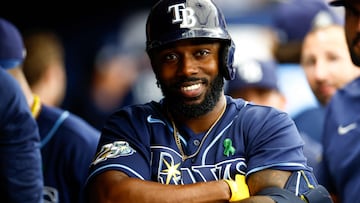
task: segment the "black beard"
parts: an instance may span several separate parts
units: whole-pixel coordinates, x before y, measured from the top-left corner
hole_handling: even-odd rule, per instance
[[[193,104],[189,105],[184,103],[182,99],[173,94],[171,90],[171,87],[167,87],[164,83],[160,82],[160,87],[165,98],[165,102],[170,112],[173,116],[179,115],[183,116],[187,118],[196,118],[200,116],[204,115],[214,109],[217,103],[220,99],[221,93],[223,91],[224,81],[223,77],[219,74],[210,84],[210,90],[206,93],[205,98],[200,104]],[[185,80],[190,81],[195,80],[194,78]],[[208,82],[204,78],[203,81]],[[185,81],[180,81],[180,83],[185,82]]]
[[[360,58],[351,48],[350,50],[350,54],[352,61],[356,66],[360,66]]]
[[[358,41],[360,41],[360,34],[357,34],[357,35],[355,39],[351,45],[349,45],[350,49],[349,47],[350,54],[352,61],[356,66],[360,66],[360,56],[357,55],[353,49],[353,45],[354,47],[356,43],[357,44]]]

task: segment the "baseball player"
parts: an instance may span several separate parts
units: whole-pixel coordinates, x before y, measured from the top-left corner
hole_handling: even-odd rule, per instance
[[[0,202],[24,203],[23,202],[37,203],[41,202],[42,197],[43,179],[41,171],[41,156],[39,146],[40,139],[35,121],[32,117],[23,94],[18,84],[7,72],[0,68],[0,96],[1,100],[0,105],[0,166]],[[5,49],[0,49],[0,59],[7,52],[1,52]]]
[[[30,106],[33,117],[35,117],[38,125],[41,141],[40,145],[42,158],[42,170],[44,179],[43,198],[45,203],[79,203],[83,202],[83,189],[87,176],[89,166],[95,153],[100,134],[97,130],[84,121],[84,120],[69,112],[58,108],[49,106],[42,104],[40,99],[37,95],[33,95],[23,73],[21,66],[25,56],[23,55],[14,63],[9,63],[13,61],[11,56],[0,61],[0,66],[5,65],[8,70],[20,84],[28,102],[28,106]],[[0,36],[4,36],[7,32],[12,34],[7,36],[11,39],[12,44],[8,44],[14,51],[14,53],[24,53],[25,49],[20,32],[11,22],[0,18]],[[0,37],[0,47],[7,43]]]
[[[359,147],[360,143],[359,137],[360,133],[360,121],[359,116],[360,108],[359,104],[360,94],[360,77],[357,77],[345,86],[337,91],[330,100],[326,109],[326,116],[323,134],[323,145],[324,149],[323,160],[327,170],[321,180],[327,180],[329,183],[322,183],[328,187],[330,193],[336,198],[337,202],[348,203],[359,202],[358,194],[360,190],[360,180],[359,182],[360,173],[359,168],[360,164],[360,151]],[[360,27],[360,2],[355,0],[335,0],[329,4],[336,6],[345,6],[345,34],[352,61],[355,65],[360,67]],[[341,69],[344,67],[335,67]]]
[[[146,30],[147,38],[147,52],[151,60],[152,67],[164,96],[162,101],[124,107],[110,116],[102,131],[96,156],[91,166],[87,184],[89,202],[152,202],[156,203],[167,202],[275,202],[283,203],[310,202],[332,202],[325,188],[319,185],[307,164],[302,150],[303,142],[293,122],[288,115],[270,107],[252,105],[241,99],[234,99],[223,94],[224,78],[229,80],[234,78],[235,70],[232,66],[234,47],[230,36],[227,32],[223,14],[211,0],[160,0],[151,10],[147,20]]]

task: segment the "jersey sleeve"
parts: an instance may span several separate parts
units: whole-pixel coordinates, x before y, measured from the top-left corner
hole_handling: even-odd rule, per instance
[[[151,179],[151,171],[149,163],[151,158],[150,151],[150,138],[151,131],[146,124],[146,112],[142,111],[137,108],[127,108],[119,111],[110,116],[102,131],[96,155],[94,160],[91,165],[88,180],[101,172],[108,170],[118,170],[123,172],[132,177],[149,180]]]
[[[11,202],[15,203],[19,202],[41,202],[42,197],[43,179],[41,167],[40,139],[38,129],[36,123],[31,114],[25,98],[17,82],[12,77],[2,70],[0,70],[0,95],[1,99],[0,106],[0,178],[0,186],[2,189],[0,192],[1,200],[5,202]]]
[[[304,143],[292,119],[285,113],[272,108],[264,107],[260,107],[260,111],[256,106],[251,106],[245,111],[244,118],[244,122],[241,122],[247,142],[246,145],[246,154],[248,162],[248,174],[267,168],[292,171],[299,170],[310,170],[306,163],[306,159],[303,153],[303,147]]]

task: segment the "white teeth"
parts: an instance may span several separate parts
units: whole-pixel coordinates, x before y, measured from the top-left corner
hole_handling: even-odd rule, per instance
[[[196,84],[189,86],[181,88],[185,91],[189,91],[194,90],[200,88],[200,84]]]

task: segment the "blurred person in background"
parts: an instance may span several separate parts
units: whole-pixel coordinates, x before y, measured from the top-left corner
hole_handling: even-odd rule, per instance
[[[359,202],[360,180],[359,181],[360,173],[359,169],[360,157],[360,141],[359,137],[360,133],[360,104],[360,77],[357,77],[349,82],[342,88],[337,90],[327,105],[325,114],[326,118],[324,126],[323,139],[324,155],[323,160],[326,171],[325,170],[324,177],[320,178],[327,187],[329,191],[333,196],[336,202],[347,203]],[[345,36],[348,52],[354,65],[359,69],[360,65],[360,1],[354,0],[331,0],[330,4],[334,6],[344,6],[345,12]],[[340,66],[335,68],[341,69],[342,75],[345,67]],[[333,45],[332,49],[337,49]],[[358,74],[353,75],[358,76]]]
[[[300,64],[302,44],[305,36],[312,28],[314,19],[319,13],[326,13],[335,23],[340,23],[344,20],[334,12],[328,4],[323,0],[304,0],[300,1],[294,0],[289,0],[287,1],[278,1],[278,5],[273,10],[273,27],[277,30],[279,38],[279,44],[275,52],[275,57],[279,64],[278,69],[279,69],[280,87],[287,97],[288,103],[288,111],[292,116],[296,120],[300,119],[301,114],[309,109],[317,108],[319,104],[307,81],[305,73]],[[312,127],[305,127],[310,138],[319,142],[319,136],[321,127],[321,113],[315,111],[311,113],[312,121]],[[296,122],[298,127],[301,121]],[[305,120],[308,120],[305,115]]]
[[[33,117],[36,119],[41,140],[40,146],[42,158],[42,169],[44,180],[43,197],[43,201],[47,203],[79,203],[83,202],[83,191],[89,166],[95,153],[100,134],[97,130],[80,118],[69,112],[56,107],[49,106],[41,102],[41,98],[32,92],[23,72],[22,67],[22,62],[27,56],[23,55],[19,63],[7,67],[7,71],[18,81],[25,96],[29,107],[31,108]],[[15,25],[1,18],[0,23],[5,24],[4,30],[12,30],[13,35],[9,37],[13,43],[8,45],[17,52],[26,53],[26,49],[21,34]],[[0,61],[0,67],[5,61]]]
[[[76,110],[77,114],[81,116],[98,129],[102,128],[108,116],[115,110],[121,107],[131,104],[136,104],[154,100],[158,101],[162,95],[160,89],[155,86],[156,79],[145,51],[145,36],[144,29],[146,21],[146,16],[150,10],[137,10],[130,15],[126,16],[115,33],[114,39],[110,40],[103,44],[96,54],[94,66],[91,76],[90,85],[86,97]]]
[[[138,71],[139,71],[138,76],[131,89],[134,104],[139,104],[151,101],[158,101],[162,98],[162,94],[160,89],[153,85],[157,83],[157,81],[154,73],[153,73],[150,61],[145,51],[146,37],[144,30],[146,23],[146,17],[149,13],[149,9],[145,10],[138,10],[128,17],[126,21],[122,27],[119,41],[121,45],[121,49],[129,55],[135,63]]]
[[[274,53],[279,43],[278,37],[276,32],[273,28],[266,26],[254,24],[231,23],[228,26],[229,31],[236,46],[236,49],[234,55],[234,65],[236,69],[235,79],[230,81],[226,81],[225,86],[225,93],[236,98],[241,98],[259,105],[271,106],[283,111],[286,111],[286,98],[279,88],[277,72],[277,63],[275,59]]]
[[[133,104],[133,98],[131,90],[132,86],[138,75],[138,70],[135,61],[125,53],[119,52],[118,47],[112,44],[108,44],[103,46],[99,51],[96,57],[93,71],[92,71],[90,84],[86,100],[84,99],[84,104],[78,108],[78,114],[99,130],[103,127],[107,118],[114,110],[126,105]]]
[[[343,26],[335,22],[325,13],[320,12],[314,19],[312,29],[305,37],[302,48],[301,63],[307,79],[312,91],[316,97],[320,105],[316,108],[309,109],[301,113],[296,117],[294,119],[300,132],[308,135],[317,142],[322,143],[322,139],[325,119],[325,109],[331,99],[338,90],[342,88],[351,81],[360,76],[360,69],[353,64],[347,47]],[[319,177],[320,183],[325,181],[322,177],[325,169],[321,168],[315,171],[315,175]],[[319,158],[319,162],[323,162],[323,154]],[[322,168],[324,163],[320,163]]]
[[[38,127],[31,113],[37,110],[28,106],[27,101],[17,81],[4,70],[20,64],[23,61],[24,51],[20,49],[21,45],[19,41],[21,37],[15,28],[9,22],[0,17],[0,79],[1,83],[0,88],[0,164],[0,202],[22,203],[26,202],[33,203],[37,203],[42,202],[43,184],[43,178],[41,166],[40,139]]]
[[[242,98],[246,100],[260,105],[271,106],[283,111],[285,111],[286,103],[286,99],[278,87],[278,81],[276,73],[276,62],[271,60],[267,61],[263,60],[250,60],[241,64],[237,68],[237,73],[235,79],[227,82],[227,87],[225,92],[229,95],[235,98]]]
[[[29,109],[24,96],[17,82],[0,66],[0,95],[1,99],[0,108],[0,186],[0,198],[1,202],[21,203],[25,202],[36,203],[42,202],[43,184],[43,178],[41,168],[40,139],[37,125]],[[0,41],[0,50],[3,50],[3,45]],[[4,37],[1,32],[0,37]],[[0,27],[2,26],[0,21]],[[2,57],[2,51],[0,57]]]
[[[303,44],[301,62],[302,67],[303,67],[312,90],[317,98],[320,104],[324,106],[327,105],[331,98],[337,90],[341,88],[350,81],[359,76],[360,70],[352,63],[349,52],[347,50],[347,46],[343,27],[340,25],[328,25],[316,27],[310,32],[306,36]]]
[[[61,39],[55,32],[48,30],[32,30],[23,34],[24,38],[24,43],[27,51],[27,55],[23,63],[23,71],[33,93],[39,96],[44,104],[51,106],[60,106],[64,98],[66,90],[66,75],[64,49]]]

